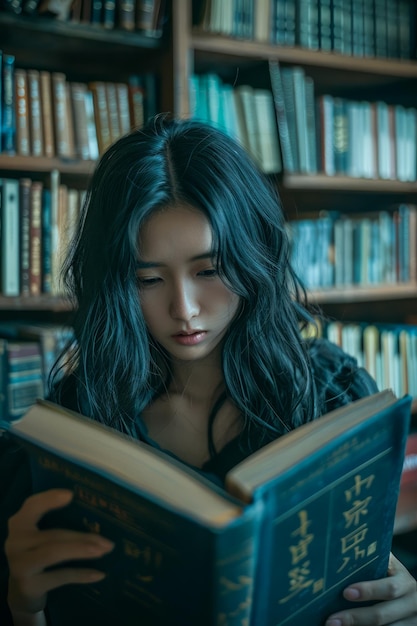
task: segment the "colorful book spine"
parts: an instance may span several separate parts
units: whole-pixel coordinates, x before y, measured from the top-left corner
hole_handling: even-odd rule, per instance
[[[14,87],[15,81],[14,77],[15,69],[15,56],[10,54],[3,54],[2,59],[2,116],[1,139],[2,152],[9,154],[15,154],[16,150],[16,114],[15,91]]]

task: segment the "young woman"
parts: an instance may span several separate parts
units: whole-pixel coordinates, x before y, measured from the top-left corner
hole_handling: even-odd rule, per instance
[[[289,263],[289,246],[283,214],[274,187],[261,175],[243,149],[221,133],[200,123],[157,117],[144,128],[117,141],[102,157],[91,183],[77,237],[65,268],[66,283],[77,304],[74,325],[78,348],[68,358],[65,376],[54,383],[52,399],[168,452],[220,483],[232,466],[268,442],[338,406],[377,391],[372,379],[338,348],[323,340],[303,340],[299,328],[310,320],[303,291]],[[100,570],[71,568],[69,560],[103,556],[113,545],[103,537],[60,530],[39,530],[36,523],[48,510],[67,505],[72,494],[57,489],[23,499],[30,491],[25,468],[14,454],[17,485],[2,497],[10,516],[7,543],[8,604],[15,626],[45,625],[48,591],[72,582],[89,583],[105,576]],[[417,583],[393,556],[386,579],[356,584],[344,590],[353,607],[329,617],[326,626],[417,625]],[[355,601],[369,600],[372,605],[355,609]]]

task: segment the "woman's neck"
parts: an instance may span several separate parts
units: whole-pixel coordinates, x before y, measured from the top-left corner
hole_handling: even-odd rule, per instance
[[[148,429],[149,436],[165,449],[169,450],[188,463],[201,467],[209,458],[208,441],[209,419],[215,403],[219,400],[224,390],[224,381],[219,360],[206,360],[199,362],[172,362],[172,379],[168,390],[152,403],[142,414]],[[226,443],[239,434],[241,427],[238,411],[229,401],[225,401],[221,406],[214,424],[213,436],[216,449],[220,450]]]
[[[199,403],[206,403],[210,406],[213,402],[213,397],[217,396],[224,387],[224,379],[220,364],[212,361],[205,360],[201,362],[173,362],[172,367],[172,377],[168,393],[190,399],[198,400]]]

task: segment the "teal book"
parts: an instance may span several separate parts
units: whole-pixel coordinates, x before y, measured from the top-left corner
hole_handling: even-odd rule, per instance
[[[304,625],[319,626],[332,611],[345,607],[341,592],[351,582],[382,577],[386,574],[410,416],[411,397],[398,399],[388,390],[349,405],[302,426],[261,449],[228,472],[224,489],[168,455],[117,433],[97,423],[45,401],[38,401],[23,418],[12,423],[0,422],[7,435],[27,447],[31,457],[34,491],[55,487],[68,487],[75,493],[71,505],[44,517],[42,527],[65,527],[99,533],[115,541],[115,550],[93,565],[107,572],[107,577],[98,584],[64,587],[50,594],[47,602],[51,623],[68,624],[136,624],[178,626]],[[74,622],[73,608],[84,619]]]

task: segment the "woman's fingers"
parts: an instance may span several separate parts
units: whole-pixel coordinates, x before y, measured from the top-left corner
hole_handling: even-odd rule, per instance
[[[73,497],[72,491],[61,489],[52,489],[47,491],[36,494],[26,499],[22,506],[16,514],[9,519],[13,521],[13,528],[18,532],[32,529],[48,511],[63,507],[69,504]]]
[[[37,543],[33,540],[25,546],[20,541],[14,542],[12,537],[6,546],[6,552],[10,565],[11,574],[15,576],[26,575],[34,575],[52,566],[72,560],[99,558],[113,549],[114,544],[106,539],[96,535],[63,531],[38,531],[41,535]]]
[[[68,490],[55,489],[34,495],[27,499],[18,512],[9,519],[9,531],[5,546],[5,550],[9,565],[9,583],[8,602],[12,612],[32,614],[42,611],[45,605],[48,591],[66,584],[77,583],[81,584],[95,582],[105,577],[104,573],[94,569],[76,566],[72,567],[70,561],[98,558],[112,550],[114,545],[111,541],[92,533],[79,532],[63,529],[39,530],[38,523],[47,512],[68,505],[74,495]]]
[[[333,614],[326,622],[326,626],[383,626],[387,625],[404,626],[417,626],[417,582],[406,569],[395,557],[391,554],[387,578],[359,583],[347,588],[344,592],[344,597],[353,602],[362,602],[367,601],[376,602],[372,606],[350,609]]]

